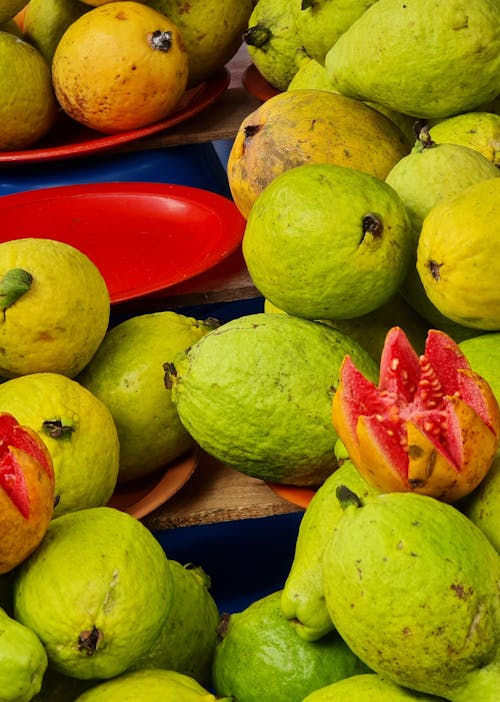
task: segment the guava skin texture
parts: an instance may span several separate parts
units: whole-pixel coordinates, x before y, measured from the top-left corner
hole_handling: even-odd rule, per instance
[[[496,0],[408,0],[404,3],[399,0],[378,0],[339,37],[326,56],[325,64],[329,74],[341,93],[359,99],[377,102],[397,111],[419,118],[444,118],[474,109],[495,98],[500,92],[500,6]]]
[[[326,603],[335,626],[351,648],[372,670],[401,686],[444,697],[454,702],[496,702],[500,686],[500,662],[498,658],[500,635],[500,557],[484,534],[456,508],[431,497],[412,493],[389,493],[368,497],[362,501],[351,491],[339,489],[339,498],[346,508],[324,553],[324,579]]]

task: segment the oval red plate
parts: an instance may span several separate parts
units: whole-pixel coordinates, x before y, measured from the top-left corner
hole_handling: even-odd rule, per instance
[[[242,240],[246,222],[232,201],[220,195],[194,187],[170,184],[124,182],[71,185],[20,192],[0,197],[0,241],[29,237],[49,238],[66,242],[85,253],[99,268],[108,286],[112,303],[122,302],[151,293],[160,291],[210,269],[237,249]]]
[[[242,77],[242,81],[245,88],[251,95],[264,102],[274,96],[281,92],[281,91],[275,88],[262,76],[254,64],[252,63],[246,69]]]
[[[49,134],[32,148],[18,151],[0,151],[0,164],[34,163],[90,155],[152,135],[170,128],[199,113],[213,103],[228,87],[230,80],[230,72],[225,67],[212,78],[186,91],[173,113],[166,119],[144,127],[111,135],[104,135],[74,121],[61,111],[57,122]]]
[[[309,504],[316,491],[312,488],[298,487],[278,484],[276,483],[267,483],[270,488],[279,496],[289,502],[305,509]]]

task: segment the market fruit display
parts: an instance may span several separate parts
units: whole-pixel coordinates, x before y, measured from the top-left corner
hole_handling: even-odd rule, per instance
[[[295,546],[294,556],[281,595],[280,604],[282,615],[294,625],[299,636],[308,641],[317,641],[335,628],[326,607],[323,582],[323,553],[332,536],[336,524],[342,513],[342,508],[337,497],[337,488],[341,485],[346,486],[363,499],[370,494],[374,494],[379,491],[365,480],[350,460],[344,460],[336,471],[325,480],[315,493],[306,509],[300,524]]]
[[[335,630],[313,644],[298,637],[292,623],[283,617],[280,607],[281,591],[275,591],[253,602],[242,611],[223,617],[219,628],[220,640],[215,651],[213,667],[213,680],[216,693],[243,702],[259,702],[264,699],[271,699],[275,702],[300,702],[311,691],[345,677],[369,670],[352,652]]]
[[[79,249],[60,241],[35,237],[28,237],[0,242],[0,306],[3,316],[0,328],[0,344],[2,348],[0,363],[0,375],[5,379],[32,373],[51,372],[73,377],[89,362],[103,338],[108,326],[110,313],[110,296],[105,280],[96,265]]]
[[[10,414],[4,412],[0,414],[0,573],[9,573],[35,550],[43,539],[52,517],[54,501],[54,471],[51,457],[43,441],[31,428],[22,425]]]
[[[32,428],[47,448],[51,457],[55,476],[55,493],[53,517],[58,517],[65,513],[106,504],[115,490],[119,467],[119,444],[117,431],[111,414],[103,403],[78,382],[56,373],[33,373],[0,383],[0,406],[4,412],[9,412],[22,424]]]
[[[63,515],[51,522],[45,539],[35,553],[23,562],[14,582],[14,617],[37,634],[45,647],[50,666],[63,674],[82,679],[107,679],[125,672],[137,659],[148,651],[158,635],[172,605],[172,577],[167,556],[159,543],[148,529],[130,515],[109,507],[96,507]]]
[[[30,702],[40,689],[43,677],[47,669],[48,661],[44,646],[32,630],[6,614],[4,610],[0,608],[0,701],[5,702]]]
[[[399,112],[421,118],[441,119],[477,108],[496,97],[500,91],[500,37],[498,30],[500,19],[500,8],[496,0],[472,0],[464,4],[463,0],[440,2],[433,0],[414,0],[402,3],[398,0],[379,0],[372,5],[342,34],[329,50],[325,60],[327,71],[340,92],[354,98],[379,102]],[[376,46],[376,51],[364,51],[367,45]],[[428,24],[432,16],[432,29]]]
[[[496,283],[499,275],[497,250],[500,237],[500,178],[491,178],[479,182],[452,197],[436,204],[424,219],[417,248],[417,270],[427,295],[440,312],[457,323],[476,329],[493,331],[500,329],[500,304],[499,289]]]
[[[104,682],[77,697],[75,702],[118,702],[130,700],[146,699],[150,702],[217,702],[231,702],[230,698],[217,698],[210,692],[188,676],[180,674],[170,670],[142,670],[128,673],[108,682]]]
[[[42,54],[34,47],[14,34],[0,30],[0,73],[2,77],[2,100],[0,104],[0,150],[16,150],[30,147],[48,133],[55,123],[57,114],[57,102],[51,80],[51,71]]]
[[[177,354],[172,363],[166,365],[166,382],[172,393],[172,398],[184,426],[206,452],[248,475],[279,483],[302,485],[319,485],[337,466],[334,449],[337,436],[331,421],[331,402],[338,380],[338,370],[346,353],[350,353],[371,377],[376,377],[376,366],[373,360],[356,342],[329,326],[289,315],[254,313],[231,320],[208,333],[184,352]]]
[[[112,416],[117,429],[120,451],[120,465],[118,479],[120,483],[144,477],[163,467],[193,447],[194,441],[180,421],[175,407],[165,390],[163,364],[173,360],[175,354],[187,348],[211,329],[213,325],[170,311],[133,316],[109,329],[95,354],[84,370],[78,377],[78,381],[106,405]]]
[[[228,63],[242,44],[242,35],[247,26],[248,21],[253,9],[253,0],[209,0],[187,3],[182,0],[148,0],[147,5],[160,11],[172,20],[180,30],[183,43],[189,56],[188,88],[209,79]]]
[[[244,233],[242,248],[248,270],[256,287],[263,296],[288,313],[310,319],[337,319],[360,317],[388,302],[399,289],[407,273],[412,253],[410,225],[405,207],[396,192],[379,178],[348,167],[332,164],[310,163],[287,170],[271,182],[252,206]]]
[[[409,492],[397,492],[371,496],[361,500],[353,492],[346,490],[338,494],[345,509],[324,554],[324,575],[326,603],[335,625],[350,647],[373,671],[402,686],[457,702],[496,702],[500,683],[500,669],[498,663],[500,557],[483,533],[455,507],[428,496]]]
[[[445,332],[429,330],[424,353],[418,356],[402,330],[396,327],[388,333],[381,359],[378,386],[366,379],[349,357],[345,358],[340,370],[340,382],[332,401],[332,420],[351,459],[366,480],[384,491],[411,491],[432,496],[451,503],[470,493],[482,480],[490,468],[498,448],[500,421],[498,402],[489,384],[473,370],[456,343]]]
[[[294,167],[308,163],[330,163],[353,168],[383,179],[398,160],[409,152],[410,146],[399,128],[385,115],[359,101],[328,91],[312,89],[302,89],[279,93],[269,99],[243,119],[235,137],[227,162],[227,176],[233,200],[246,219],[254,203],[263,190],[280,174]]]
[[[66,113],[78,122],[98,131],[112,134],[145,126],[165,118],[174,110],[186,88],[188,73],[188,58],[179,29],[163,14],[141,3],[126,1],[107,3],[87,12],[70,24],[58,43],[52,61],[52,78],[57,99]]]

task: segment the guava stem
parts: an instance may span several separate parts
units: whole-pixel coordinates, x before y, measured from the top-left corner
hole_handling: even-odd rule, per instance
[[[451,690],[447,698],[452,702],[498,702],[500,690],[500,657],[498,656],[487,665],[470,673],[466,684],[455,690]]]
[[[242,35],[243,40],[247,45],[254,46],[258,48],[261,48],[271,39],[272,35],[271,31],[268,28],[261,24],[257,24],[252,27],[248,28]]]
[[[156,30],[150,35],[149,40],[150,46],[154,49],[164,52],[168,52],[171,48],[173,43],[172,38],[172,31],[166,31]]]
[[[301,9],[303,11],[308,9],[313,8],[318,4],[318,0],[302,0]]]
[[[353,505],[358,508],[362,506],[361,499],[349,488],[345,485],[339,485],[336,489],[336,496],[339,502],[342,509],[344,510]]]
[[[30,289],[33,279],[32,275],[24,269],[19,268],[9,269],[0,282],[0,309],[5,310],[12,305]]]

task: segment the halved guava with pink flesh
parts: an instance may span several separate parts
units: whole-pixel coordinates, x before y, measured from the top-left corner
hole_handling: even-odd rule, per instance
[[[472,491],[489,470],[498,447],[500,428],[500,413],[498,403],[488,383],[471,369],[468,361],[455,342],[444,332],[433,330],[428,331],[424,353],[418,356],[400,327],[393,327],[387,334],[381,357],[378,387],[363,376],[347,355],[340,369],[340,382],[332,402],[332,418],[335,429],[346,447],[351,459],[365,479],[382,491],[412,491],[433,496],[444,501],[453,502]]]

